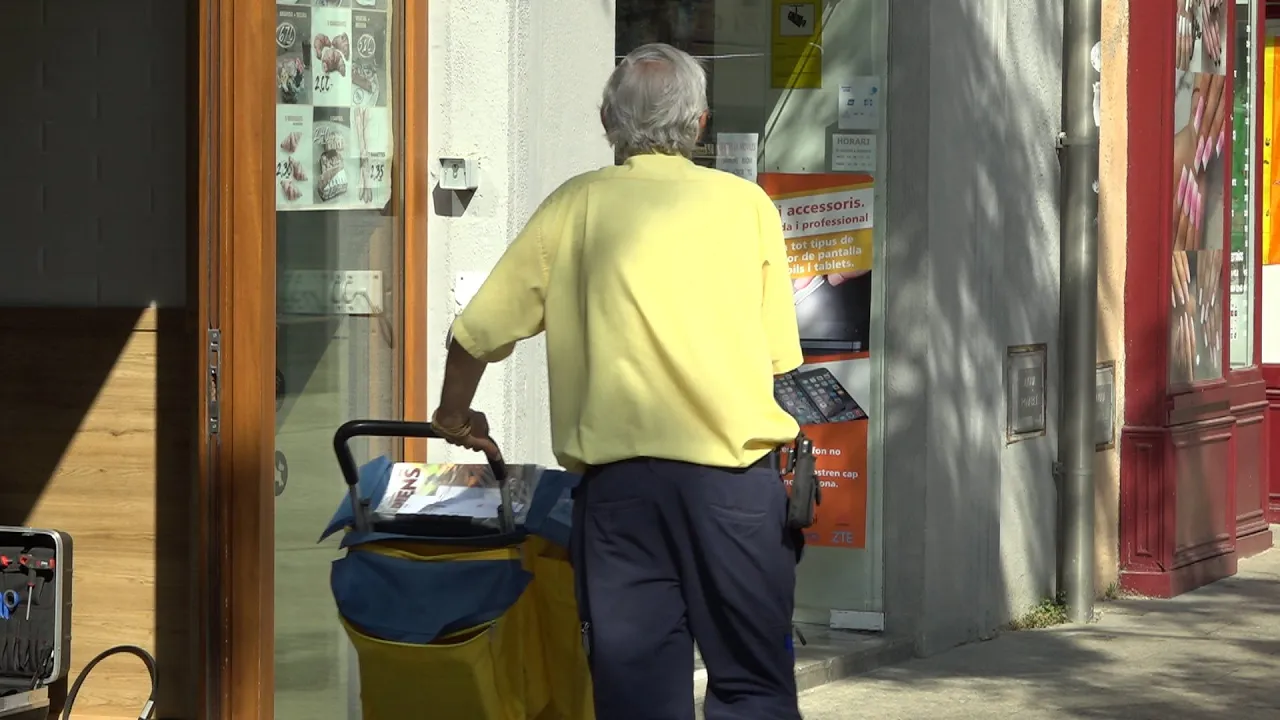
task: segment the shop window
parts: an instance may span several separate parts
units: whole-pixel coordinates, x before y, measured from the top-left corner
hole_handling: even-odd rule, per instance
[[[882,239],[884,142],[889,0],[616,0],[615,50],[618,60],[645,43],[664,42],[698,57],[708,74],[709,120],[693,159],[697,164],[729,172],[762,186],[783,214],[799,329],[806,362],[797,373],[780,380],[775,392],[825,454],[818,470],[834,480],[824,487],[823,513],[806,538],[811,551],[798,572],[797,619],[828,625],[833,607],[874,616],[883,608],[877,589],[883,560],[877,531],[881,480],[867,465],[872,419],[876,417],[875,348],[871,330],[874,258]],[[798,207],[812,207],[815,197],[837,209],[817,222],[796,221]],[[822,392],[842,399],[833,405]]]
[[[1253,365],[1254,331],[1254,290],[1256,279],[1255,254],[1255,219],[1257,210],[1254,199],[1253,163],[1256,156],[1255,142],[1257,117],[1256,79],[1254,73],[1255,45],[1254,28],[1256,16],[1251,0],[1241,0],[1236,6],[1234,71],[1233,75],[1234,95],[1232,122],[1231,232],[1230,275],[1230,364],[1233,369]]]
[[[1172,140],[1172,180],[1175,221],[1171,233],[1173,247],[1168,379],[1171,386],[1176,387],[1223,377],[1224,342],[1230,341],[1230,330],[1223,327],[1223,306],[1228,294],[1222,286],[1226,193],[1230,185],[1224,174],[1225,154],[1244,144],[1231,142],[1234,131],[1228,48],[1222,39],[1232,42],[1235,32],[1228,33],[1228,5],[1196,5],[1189,8],[1180,3],[1174,50],[1174,134]]]
[[[277,319],[275,477],[275,717],[281,720],[359,717],[355,658],[334,609],[328,576],[336,547],[316,544],[316,536],[331,517],[344,484],[332,454],[333,430],[349,419],[401,417],[398,340],[402,297],[398,271],[403,255],[403,215],[393,175],[401,164],[391,162],[401,152],[402,56],[397,0],[310,0],[276,5],[275,48],[276,135],[273,145],[276,171]],[[388,441],[370,441],[353,446],[359,462],[399,450]]]

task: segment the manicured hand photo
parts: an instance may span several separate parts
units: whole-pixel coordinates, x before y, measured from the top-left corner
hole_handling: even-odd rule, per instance
[[[819,278],[825,278],[826,282],[833,286],[837,286],[843,283],[857,278],[867,274],[871,270],[859,270],[853,271],[834,273],[809,277],[797,278],[793,280],[793,291],[803,290]]]
[[[1184,125],[1174,136],[1173,153],[1174,189],[1173,250],[1197,250],[1203,248],[1207,174],[1210,161],[1221,157],[1226,145],[1226,121],[1228,114],[1226,107],[1225,76],[1199,72],[1195,77],[1195,86],[1192,91],[1189,117]]]
[[[1222,0],[1177,0],[1177,11],[1175,45],[1175,67],[1179,70],[1188,71],[1195,54],[1196,41],[1199,40],[1202,53],[1202,65],[1211,63],[1214,68],[1220,67],[1225,60],[1225,48],[1223,32],[1223,22],[1226,10]],[[1202,67],[1198,71],[1205,71],[1210,68]]]

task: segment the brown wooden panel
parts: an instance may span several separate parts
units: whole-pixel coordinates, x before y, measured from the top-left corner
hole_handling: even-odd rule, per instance
[[[101,650],[124,642],[148,648],[157,658],[164,681],[157,708],[160,718],[195,718],[197,711],[198,626],[190,622],[196,609],[193,522],[195,402],[191,379],[193,341],[183,311],[0,309],[0,445],[5,451],[0,468],[0,523],[65,530],[74,537],[74,568],[72,677]],[[149,691],[148,675],[135,658],[111,658],[97,668],[76,702],[75,717],[136,719]]]
[[[217,654],[221,720],[268,720],[274,716],[274,494],[273,487],[276,251],[274,193],[274,121],[275,4],[256,0],[218,0],[216,38],[218,50],[214,55],[218,184],[211,198],[204,199],[216,208],[216,227],[210,241],[218,255],[218,320],[223,333],[223,358],[220,385],[221,421],[210,500],[213,507],[213,542],[220,553],[216,565],[222,625]]]
[[[428,3],[400,3],[403,10],[405,67],[415,69],[401,74],[405,100],[404,126],[414,131],[402,133],[406,171],[403,175],[405,187],[404,198],[404,336],[402,385],[404,396],[403,412],[405,420],[427,420],[430,410],[427,406],[427,328],[428,227],[431,214],[430,160],[427,129],[429,113],[427,73],[429,49]],[[409,440],[405,442],[404,455],[406,460],[426,461],[425,442]]]

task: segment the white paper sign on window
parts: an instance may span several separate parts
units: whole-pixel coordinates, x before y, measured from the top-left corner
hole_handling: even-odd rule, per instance
[[[758,133],[718,133],[716,137],[717,148],[716,155],[716,168],[739,176],[752,182],[757,181]]]
[[[847,134],[835,134],[832,139],[832,170],[838,172],[875,173],[877,160],[876,151],[876,139],[875,135]]]
[[[847,83],[840,86],[838,97],[839,106],[838,117],[838,129],[843,130],[877,130],[879,126],[879,110],[881,90],[881,84],[879,76],[856,76]]]

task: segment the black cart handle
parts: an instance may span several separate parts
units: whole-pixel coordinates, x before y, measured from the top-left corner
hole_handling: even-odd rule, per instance
[[[349,421],[340,426],[334,436],[334,449],[344,479],[355,500],[359,479],[359,472],[349,445],[350,440],[356,437],[387,437],[444,439],[429,422],[358,419]],[[499,453],[494,456],[485,455],[500,489],[501,503],[499,519],[503,532],[512,532],[515,527],[506,467],[502,457]],[[357,529],[366,530],[361,526],[368,519],[357,513],[356,517]]]

